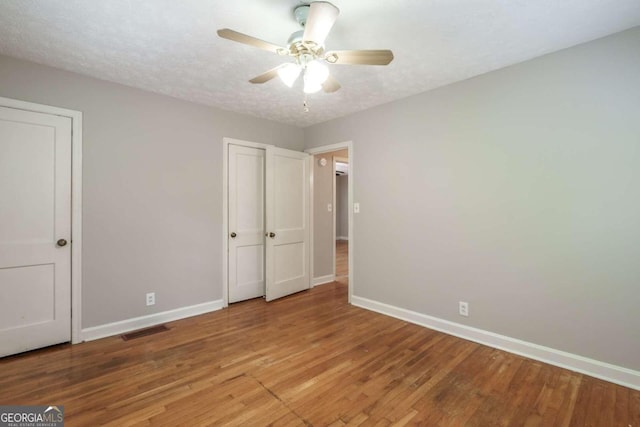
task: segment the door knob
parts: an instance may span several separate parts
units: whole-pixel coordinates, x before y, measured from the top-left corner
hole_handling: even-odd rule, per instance
[[[60,247],[62,247],[66,246],[67,242],[65,239],[60,239],[57,241],[57,245]]]
[[[231,232],[230,237],[232,238],[234,238],[238,235],[234,232]]]
[[[275,238],[276,234],[274,232],[270,232],[269,235],[269,237],[274,238]]]

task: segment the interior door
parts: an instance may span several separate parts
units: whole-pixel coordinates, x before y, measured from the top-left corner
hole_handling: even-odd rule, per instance
[[[270,301],[309,288],[309,156],[305,153],[271,147],[267,147],[266,152],[266,230],[268,235],[266,239],[266,300]]]
[[[12,354],[69,341],[71,333],[71,125],[71,118],[0,107],[0,356]]]
[[[228,295],[230,303],[263,296],[265,292],[264,260],[265,256],[264,233],[264,204],[265,150],[241,146],[229,145],[228,157],[228,228],[229,232],[228,241]]]

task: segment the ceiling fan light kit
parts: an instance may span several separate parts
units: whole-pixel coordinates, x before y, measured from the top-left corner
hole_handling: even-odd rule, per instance
[[[327,94],[337,91],[341,86],[334,77],[330,75],[329,70],[324,62],[331,64],[362,65],[388,65],[393,59],[393,53],[389,50],[346,50],[325,52],[324,43],[338,16],[340,10],[328,1],[315,1],[308,4],[298,5],[294,10],[294,17],[303,29],[295,32],[289,37],[287,47],[282,47],[226,28],[218,30],[218,35],[223,38],[273,52],[281,56],[291,56],[296,61],[283,64],[250,80],[253,84],[262,84],[278,76],[286,86],[292,88],[301,73],[303,76],[303,89],[305,94],[315,93],[324,90]],[[304,100],[305,111],[309,111]]]
[[[278,69],[278,75],[283,82],[289,87],[291,88],[297,79],[301,72],[301,68],[295,64],[291,63],[287,63]]]
[[[312,60],[304,66],[304,92],[308,94],[319,92],[322,88],[322,84],[327,80],[329,73],[327,66],[321,63],[316,60]]]

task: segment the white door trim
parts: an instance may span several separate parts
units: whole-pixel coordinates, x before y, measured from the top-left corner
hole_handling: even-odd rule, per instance
[[[71,211],[71,300],[71,340],[73,344],[81,342],[81,332],[82,274],[82,267],[81,263],[82,255],[82,112],[8,98],[0,97],[0,106],[21,110],[67,117],[72,120],[72,156]]]
[[[351,303],[353,294],[355,276],[353,267],[354,253],[354,247],[355,243],[353,229],[353,205],[354,201],[353,197],[354,167],[353,145],[352,141],[347,141],[308,149],[305,152],[312,155],[347,149],[348,153],[349,169],[348,192],[348,206],[349,210],[348,219],[348,225],[349,229],[348,234],[349,243],[348,248],[348,302]],[[311,280],[315,277],[314,272],[314,251],[313,247],[314,243],[314,221],[313,214],[314,210],[313,203],[314,198],[313,191],[313,166],[310,171],[311,176],[310,201],[310,266]],[[335,253],[334,255],[334,274],[335,272]],[[333,209],[335,213],[335,201]],[[335,226],[335,218],[334,220],[334,228]]]
[[[228,153],[230,144],[252,148],[265,149],[273,144],[266,144],[223,137],[223,154],[222,181],[223,185],[222,204],[222,251],[223,255],[222,276],[222,282],[223,308],[229,305],[228,297],[228,236],[229,232],[228,227]]]

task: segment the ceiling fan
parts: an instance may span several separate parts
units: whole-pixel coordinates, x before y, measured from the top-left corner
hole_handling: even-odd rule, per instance
[[[262,84],[278,76],[287,86],[292,87],[299,75],[303,75],[304,93],[315,93],[322,89],[328,93],[335,92],[341,87],[335,78],[331,76],[325,62],[332,64],[359,65],[388,65],[394,58],[392,51],[388,50],[339,50],[325,51],[324,43],[339,14],[339,9],[328,1],[315,1],[308,4],[301,4],[294,9],[294,16],[303,29],[295,32],[290,36],[286,47],[279,46],[227,28],[218,30],[217,34],[223,38],[273,52],[279,55],[292,57],[296,61],[285,63],[251,79],[251,83]]]

